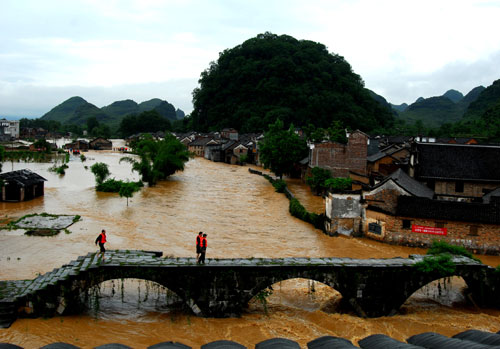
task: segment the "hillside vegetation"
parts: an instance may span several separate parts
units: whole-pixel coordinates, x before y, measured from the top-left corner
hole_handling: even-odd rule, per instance
[[[76,96],[70,98],[57,106],[41,117],[41,120],[50,121],[56,121],[62,124],[72,124],[80,126],[86,125],[89,118],[95,117],[99,123],[109,126],[113,130],[117,130],[121,122],[126,116],[139,114],[148,111],[155,111],[162,117],[170,121],[174,121],[178,120],[177,114],[183,115],[182,110],[178,113],[173,105],[163,100],[157,98],[137,104],[135,101],[129,99],[121,101],[117,101],[105,107],[99,108],[80,97]]]
[[[426,98],[420,98],[415,102],[402,110],[393,105],[393,109],[399,109],[399,119],[407,123],[412,124],[418,121],[429,127],[437,128],[444,124],[459,122],[468,111],[469,106],[476,101],[485,89],[483,86],[478,86],[470,91],[465,97],[459,91],[453,90],[449,90],[441,96]]]
[[[354,129],[358,128],[367,131],[392,126],[393,118],[391,111],[372,98],[358,75],[353,72],[348,62],[341,56],[329,53],[326,47],[320,43],[304,40],[298,40],[290,36],[265,33],[249,40],[231,49],[224,50],[217,61],[212,63],[201,75],[198,88],[193,91],[193,103],[194,109],[190,116],[193,129],[204,131],[232,127],[242,132],[263,131],[278,118],[287,126],[291,124],[298,126],[312,125],[326,128],[335,120],[340,120],[346,126]]]

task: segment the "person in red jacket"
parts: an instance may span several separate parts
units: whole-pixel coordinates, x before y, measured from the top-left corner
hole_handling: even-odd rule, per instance
[[[198,263],[201,251],[201,242],[203,237],[202,236],[203,233],[201,232],[199,232],[198,236],[196,238],[196,258]]]
[[[198,262],[198,264],[205,264],[205,257],[207,246],[207,241],[206,236],[207,238],[207,234],[203,234],[201,242],[201,253]]]
[[[103,229],[101,233],[96,239],[95,242],[96,246],[99,242],[100,252],[102,256],[103,261],[105,258],[104,256],[105,250],[104,244],[107,242],[106,237],[106,231]]]

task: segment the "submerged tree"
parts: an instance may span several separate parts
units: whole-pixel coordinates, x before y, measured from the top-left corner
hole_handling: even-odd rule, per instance
[[[184,145],[171,134],[167,134],[164,140],[158,141],[148,135],[137,143],[135,147],[135,153],[139,156],[139,160],[131,157],[122,157],[119,162],[126,161],[132,164],[132,170],[137,171],[141,176],[143,181],[148,183],[149,186],[154,186],[159,180],[163,180],[177,171],[184,171],[184,164],[190,159],[190,154]]]
[[[110,174],[108,167],[108,164],[99,162],[94,164],[91,167],[91,172],[94,174],[96,182],[98,185],[103,183],[104,181]]]
[[[127,207],[128,205],[128,199],[132,197],[135,192],[140,190],[140,186],[137,183],[133,182],[122,182],[120,187],[119,192],[120,197],[126,197],[127,199]]]

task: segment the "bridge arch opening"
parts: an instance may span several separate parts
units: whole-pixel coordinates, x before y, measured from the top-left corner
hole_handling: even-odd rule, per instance
[[[441,307],[467,308],[471,306],[467,296],[467,285],[465,280],[460,276],[450,276],[431,281],[418,289],[410,296],[400,308],[400,312],[406,314],[429,309],[430,310],[435,310]]]
[[[187,306],[181,298],[173,291],[165,286],[153,281],[143,279],[131,278],[105,280],[80,292],[79,299],[80,310],[84,313],[96,318],[103,319],[126,320],[131,319],[145,321],[157,321],[158,316],[167,315],[172,316],[181,312],[185,312]]]
[[[302,278],[292,278],[279,281],[261,289],[257,293],[248,303],[247,311],[251,313],[264,313],[276,311],[315,311],[319,310],[331,313],[340,312],[344,311],[342,303],[342,294],[330,286],[317,280]]]

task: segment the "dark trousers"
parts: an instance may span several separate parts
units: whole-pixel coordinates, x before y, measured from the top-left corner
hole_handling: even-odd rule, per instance
[[[203,247],[201,248],[201,252],[198,263],[201,264],[205,264],[205,259],[206,249],[207,248]]]

